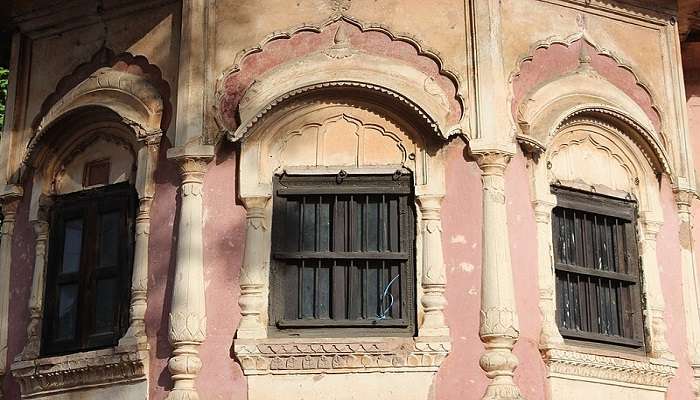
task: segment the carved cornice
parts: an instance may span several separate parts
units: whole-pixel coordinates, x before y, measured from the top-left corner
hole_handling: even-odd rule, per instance
[[[613,384],[620,383],[666,388],[673,377],[677,368],[677,364],[666,361],[639,361],[615,357],[583,353],[575,351],[556,349],[549,349],[544,352],[543,356],[550,376],[572,376],[585,379],[591,379],[609,381]]]
[[[18,361],[12,364],[12,375],[19,382],[23,398],[32,398],[41,396],[61,393],[72,390],[116,384],[142,381],[146,379],[146,369],[148,354],[147,349],[131,346],[73,354],[69,355]]]
[[[343,373],[381,371],[385,372],[419,370],[436,371],[451,349],[450,342],[434,341],[422,341],[412,338],[384,338],[380,339],[369,338],[365,340],[358,339],[338,340],[325,339],[311,340],[296,339],[236,340],[234,344],[235,357],[246,375],[315,373]]]

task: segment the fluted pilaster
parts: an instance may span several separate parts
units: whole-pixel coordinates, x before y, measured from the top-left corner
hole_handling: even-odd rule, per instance
[[[263,294],[269,261],[267,249],[265,245],[267,235],[269,235],[269,224],[266,220],[266,208],[270,199],[269,195],[243,198],[247,213],[246,236],[243,263],[240,279],[241,294],[239,300],[242,316],[237,333],[237,338],[266,338],[266,325],[261,317],[266,303]]]
[[[481,300],[480,337],[486,349],[480,360],[481,367],[491,380],[482,399],[488,400],[519,399],[523,398],[513,379],[514,371],[519,363],[512,350],[519,336],[518,318],[516,312],[508,233],[504,173],[512,155],[501,152],[484,152],[476,155],[477,162],[482,171],[483,199],[483,239]]]
[[[419,195],[418,200],[421,216],[422,242],[422,283],[423,294],[420,299],[425,314],[419,329],[419,336],[423,337],[432,336],[438,336],[445,337],[449,336],[449,330],[445,320],[444,309],[447,303],[445,296],[446,274],[443,256],[442,242],[441,207],[442,195]]]

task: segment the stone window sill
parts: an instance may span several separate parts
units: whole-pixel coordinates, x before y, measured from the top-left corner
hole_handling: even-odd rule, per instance
[[[110,348],[65,355],[15,361],[12,365],[12,371],[14,378],[20,383],[23,399],[45,395],[51,395],[69,391],[93,388],[122,383],[132,383],[146,380],[148,360],[148,348],[146,343],[129,343]]]
[[[234,343],[234,354],[245,375],[332,373],[383,372],[435,372],[450,351],[451,345],[446,338],[433,339],[413,338],[273,338],[264,339],[236,339]]]
[[[548,377],[561,378],[609,385],[630,387],[655,391],[665,391],[674,375],[678,365],[675,361],[604,349],[597,349],[579,346],[563,345],[554,348],[543,350],[543,356],[548,372]]]

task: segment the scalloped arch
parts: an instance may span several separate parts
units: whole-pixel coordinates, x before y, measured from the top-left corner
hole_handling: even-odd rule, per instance
[[[559,76],[573,71],[577,68],[580,56],[581,48],[585,43],[590,56],[590,63],[597,72],[629,95],[643,108],[654,125],[655,130],[663,133],[665,124],[664,116],[656,100],[650,85],[644,81],[631,65],[618,55],[599,46],[585,32],[579,32],[564,38],[558,37],[551,37],[533,44],[528,51],[527,55],[521,57],[517,62],[509,78],[509,85],[511,92],[511,104],[513,116],[517,118],[517,111],[520,105],[532,90],[536,90],[537,86],[544,84],[549,80],[555,79]],[[528,83],[523,77],[531,73],[526,66],[542,58],[543,54],[537,54],[541,51],[549,52],[556,51],[556,46],[561,46],[570,52],[575,51],[579,53],[574,55],[569,54],[566,59],[558,59],[557,65],[547,68],[545,73],[531,77],[532,81]],[[613,76],[603,64],[606,59],[613,62],[608,65],[621,69],[625,73],[619,76]],[[631,79],[636,89],[629,87],[625,87],[624,82]],[[669,145],[664,136],[664,147]],[[573,48],[578,43],[578,49]]]
[[[221,127],[228,131],[230,137],[239,138],[243,132],[232,133],[237,129],[241,129],[246,130],[272,107],[285,99],[308,91],[311,85],[313,88],[350,85],[378,91],[412,104],[414,111],[419,101],[415,101],[414,96],[364,79],[346,79],[342,72],[337,75],[337,79],[328,79],[321,82],[307,82],[297,87],[291,87],[284,93],[268,99],[267,107],[261,107],[257,116],[247,118],[241,114],[241,102],[250,95],[249,89],[258,82],[259,77],[289,60],[281,60],[280,49],[284,46],[293,46],[296,40],[306,40],[312,35],[323,35],[307,41],[304,45],[290,54],[291,62],[314,54],[325,53],[331,61],[345,58],[345,54],[332,54],[328,52],[338,50],[337,38],[331,38],[335,25],[342,26],[346,24],[359,32],[368,42],[379,34],[389,45],[380,56],[407,64],[411,63],[425,75],[432,78],[432,82],[424,81],[420,82],[420,90],[429,95],[444,97],[450,111],[447,120],[450,133],[463,133],[466,129],[466,104],[462,93],[460,76],[446,67],[438,53],[425,47],[419,40],[409,36],[392,33],[389,29],[382,25],[364,24],[353,18],[346,15],[336,15],[317,25],[304,24],[283,32],[272,32],[254,47],[241,50],[236,56],[233,65],[222,73],[217,82],[217,119]],[[358,39],[353,39],[352,47],[361,53],[376,56],[369,48],[367,43],[357,43]],[[264,62],[248,62],[251,56],[268,51],[272,59]],[[423,117],[428,116],[433,119],[430,111],[423,110]],[[327,36],[328,40],[320,40]]]

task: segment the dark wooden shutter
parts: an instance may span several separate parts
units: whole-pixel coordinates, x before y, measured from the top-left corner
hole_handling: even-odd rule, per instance
[[[351,175],[339,180],[337,176],[284,176],[276,178],[273,217],[273,243],[271,283],[270,322],[274,329],[287,330],[314,328],[381,328],[409,335],[414,331],[414,269],[413,256],[415,219],[414,215],[411,175]]]
[[[105,187],[57,197],[52,208],[49,261],[48,266],[42,352],[48,355],[87,350],[115,345],[127,327],[128,321],[129,291],[132,266],[133,232],[133,222],[136,200],[133,188],[127,184],[116,184]]]
[[[557,196],[558,206],[553,211],[552,219],[557,302],[557,320],[561,334],[567,338],[637,347],[643,347],[643,341],[640,273],[635,224],[636,204],[630,201],[556,187],[552,190]]]

